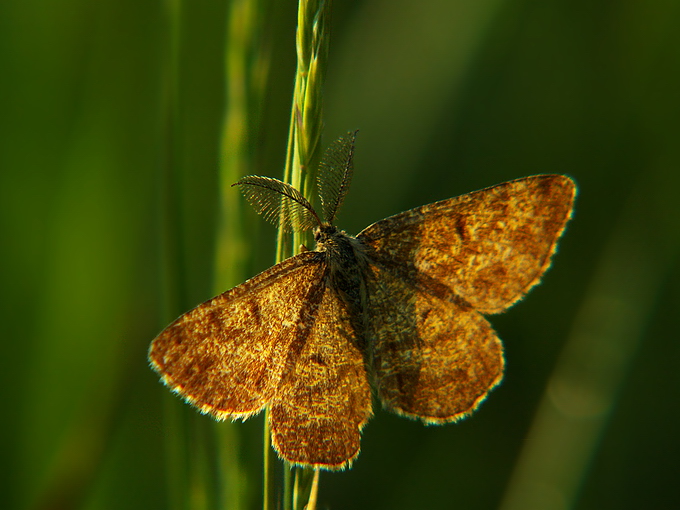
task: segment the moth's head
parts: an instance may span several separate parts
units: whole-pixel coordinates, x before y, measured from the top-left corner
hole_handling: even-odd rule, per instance
[[[344,231],[328,223],[323,223],[322,225],[314,229],[315,251],[322,252],[336,252],[346,251],[349,245],[353,245],[353,238]]]
[[[314,239],[317,244],[333,236],[338,232],[337,228],[329,223],[323,223],[314,229]]]

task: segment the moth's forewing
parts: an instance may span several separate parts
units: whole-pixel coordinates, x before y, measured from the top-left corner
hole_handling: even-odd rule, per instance
[[[280,379],[291,364],[290,346],[294,343],[306,318],[302,316],[308,308],[307,298],[312,287],[322,281],[326,267],[321,253],[308,252],[288,259],[238,286],[202,304],[181,316],[164,330],[153,342],[150,348],[149,357],[153,367],[162,377],[164,383],[202,411],[218,418],[246,418],[261,411],[264,406],[278,395]]]
[[[360,348],[347,303],[340,299],[336,291],[324,284],[309,296],[309,315],[304,319],[311,326],[305,337],[300,336],[291,346],[290,358],[297,360],[281,381],[280,397],[271,404],[270,415],[273,445],[283,458],[294,464],[332,469],[342,469],[349,466],[359,453],[360,443],[360,431],[371,416],[371,392],[365,369],[364,355]]]
[[[380,398],[388,409],[429,422],[444,422],[458,419],[472,412],[501,379],[504,361],[500,342],[482,314],[502,311],[523,296],[539,279],[548,266],[557,241],[571,213],[575,187],[570,178],[550,175],[524,178],[458,197],[417,208],[380,221],[366,229],[357,237],[364,245],[370,269],[367,281],[372,365]]]
[[[269,406],[273,445],[282,458],[293,464],[332,469],[344,469],[358,454],[361,429],[371,416],[371,396],[364,361],[346,305],[328,286],[326,253],[307,252],[288,259],[229,291],[206,302],[180,317],[163,331],[152,343],[149,355],[152,365],[166,384],[203,412],[211,414],[218,418],[246,418]]]
[[[403,264],[401,272],[423,275],[450,288],[454,294],[482,313],[496,313],[502,311],[522,297],[539,279],[548,267],[557,242],[571,214],[576,188],[571,178],[559,175],[540,175],[516,180],[454,198],[419,207],[377,222],[356,236],[369,247],[369,255],[375,260],[386,265]]]

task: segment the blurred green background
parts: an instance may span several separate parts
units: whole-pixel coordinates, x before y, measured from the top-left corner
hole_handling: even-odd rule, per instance
[[[335,3],[326,93],[326,143],[347,131],[360,128],[354,183],[337,224],[351,233],[401,210],[530,174],[566,173],[581,187],[575,214],[544,283],[506,314],[490,318],[506,346],[507,377],[471,419],[442,427],[428,427],[379,411],[364,432],[361,454],[352,471],[321,475],[320,508],[679,509],[680,349],[676,323],[680,312],[680,30],[680,3],[674,0],[630,1],[356,0]],[[220,1],[4,0],[0,6],[0,270],[2,341],[0,383],[4,389],[1,451],[0,507],[10,509],[179,508],[168,482],[167,411],[196,415],[160,384],[145,360],[149,341],[177,314],[212,296],[222,119],[229,108],[225,71],[228,12],[250,3]],[[259,3],[266,48],[258,125],[248,145],[249,173],[281,176],[295,64],[295,2]],[[241,440],[239,461],[244,471],[226,482],[240,484],[246,509],[260,506],[260,417],[245,424],[223,425]],[[272,264],[274,228],[251,218],[246,278]],[[179,274],[167,260],[168,238],[176,240]],[[168,200],[177,216],[167,216]]]

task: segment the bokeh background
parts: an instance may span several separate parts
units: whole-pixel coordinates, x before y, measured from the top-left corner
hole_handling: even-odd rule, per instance
[[[680,314],[680,30],[680,3],[673,0],[634,1],[349,0],[335,3],[326,89],[326,143],[349,130],[360,129],[354,184],[337,223],[351,233],[401,210],[530,174],[563,173],[574,177],[580,188],[575,214],[544,283],[510,311],[491,320],[506,345],[507,377],[471,419],[442,427],[428,427],[379,411],[365,430],[361,454],[352,471],[322,475],[319,508],[679,509],[680,349],[677,321]],[[262,89],[248,145],[248,173],[282,175],[295,64],[296,2],[77,0],[4,0],[0,6],[0,241],[2,420],[0,506],[9,509],[213,508],[197,488],[189,502],[174,499],[175,482],[185,476],[200,486],[200,472],[182,464],[196,452],[192,431],[215,428],[163,388],[145,360],[149,341],[176,315],[215,294],[214,271],[223,121],[234,97],[224,67],[231,62],[228,14],[253,9],[263,28],[257,74]],[[244,424],[227,425],[215,446],[229,473],[210,481],[234,493],[245,509],[261,506],[261,417]],[[273,263],[274,229],[244,212],[249,222],[245,278]],[[178,415],[189,436],[183,454],[172,445]]]

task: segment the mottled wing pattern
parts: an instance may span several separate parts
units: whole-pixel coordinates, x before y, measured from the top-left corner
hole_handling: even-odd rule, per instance
[[[364,230],[357,238],[364,244],[370,267],[367,279],[369,324],[368,336],[372,344],[371,361],[380,398],[387,409],[432,423],[456,420],[472,412],[501,379],[504,365],[501,342],[481,313],[495,313],[503,310],[522,297],[539,279],[548,266],[557,241],[571,213],[575,187],[569,178],[561,176],[535,176],[514,181],[459,197],[420,207],[380,221]]]
[[[371,396],[363,357],[347,306],[328,285],[326,253],[307,252],[286,260],[237,287],[210,300],[178,318],[153,341],[149,355],[152,365],[166,384],[202,411],[218,418],[246,418],[269,406],[273,445],[281,457],[293,464],[334,469],[346,468],[359,453],[360,431],[371,416]]]
[[[266,404],[277,396],[281,378],[292,362],[289,348],[300,335],[300,328],[309,321],[304,315],[309,313],[308,296],[317,292],[324,286],[324,275],[327,268],[322,253],[307,252],[288,259],[238,286],[202,304],[183,315],[165,329],[153,342],[150,348],[149,357],[153,367],[162,377],[164,383],[202,411],[218,418],[246,418],[261,411]]]
[[[457,420],[474,411],[491,389],[499,383],[502,377],[504,361],[501,343],[485,318],[468,306],[461,305],[450,295],[442,294],[441,288],[427,289],[417,288],[412,282],[387,269],[371,266],[368,278],[370,316],[368,336],[372,341],[372,362],[376,388],[383,405],[391,411],[414,418],[420,418],[427,423],[440,423]]]
[[[357,236],[369,249],[369,257],[384,265],[405,264],[399,271],[413,278],[425,278],[445,285],[457,296],[482,313],[496,313],[502,311],[522,297],[540,278],[549,265],[556,243],[570,216],[576,187],[570,178],[559,175],[540,175],[512,181],[479,191],[416,208],[380,221],[368,227]]]
[[[359,453],[360,445],[360,431],[371,416],[371,395],[363,356],[347,305],[330,286],[323,285],[309,296],[310,316],[306,318],[311,327],[304,337],[300,336],[291,344],[289,357],[300,361],[291,365],[281,382],[279,397],[271,404],[270,417],[273,445],[282,457],[294,464],[335,469],[342,469],[349,466]]]

